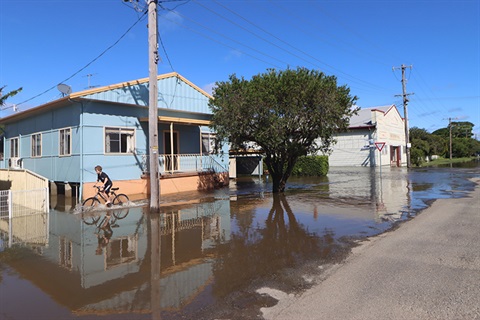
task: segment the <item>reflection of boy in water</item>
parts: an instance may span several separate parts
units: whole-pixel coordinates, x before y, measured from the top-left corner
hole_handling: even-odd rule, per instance
[[[98,245],[96,250],[96,254],[100,256],[103,252],[103,248],[107,246],[111,237],[113,233],[110,222],[111,214],[112,213],[108,212],[105,217],[104,221],[100,227],[100,228],[103,232],[104,233],[101,232],[97,234],[98,241]]]

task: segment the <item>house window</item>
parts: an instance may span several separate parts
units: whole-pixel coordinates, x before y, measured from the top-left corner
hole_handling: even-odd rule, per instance
[[[60,150],[59,151],[59,155],[62,156],[71,155],[71,131],[70,127],[65,129],[61,129],[59,132],[59,146]]]
[[[128,235],[130,236],[120,237],[110,240],[109,244],[106,248],[106,257],[105,261],[106,263],[105,268],[106,270],[115,268],[122,265],[127,265],[138,261],[138,238],[133,235]]]
[[[126,128],[105,128],[105,153],[132,153],[134,149],[134,136],[135,130]]]
[[[216,134],[214,133],[202,133],[202,153],[213,153],[215,149],[216,139]]]
[[[31,155],[33,157],[41,157],[42,153],[41,154],[42,149],[41,146],[42,138],[41,134],[33,134],[31,137],[31,146],[32,144]]]
[[[18,158],[19,156],[19,138],[12,138],[10,141],[10,157],[13,158]]]

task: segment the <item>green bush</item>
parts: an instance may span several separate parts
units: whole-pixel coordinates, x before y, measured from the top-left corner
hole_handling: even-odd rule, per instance
[[[421,150],[415,147],[412,147],[410,151],[410,153],[411,163],[416,166],[420,166],[423,164],[425,157],[425,153]]]
[[[326,176],[329,170],[328,156],[303,156],[298,159],[296,163],[292,172],[292,176]]]

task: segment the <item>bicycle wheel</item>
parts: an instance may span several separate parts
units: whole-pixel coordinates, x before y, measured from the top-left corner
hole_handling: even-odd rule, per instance
[[[96,225],[100,218],[101,217],[95,216],[87,216],[82,213],[82,219],[85,224],[90,225]]]
[[[94,197],[89,197],[91,198],[87,198],[82,204],[83,207],[95,207],[99,205],[100,203],[100,201]]]
[[[118,209],[113,211],[113,214],[116,219],[120,220],[124,218],[128,215],[129,211],[129,209],[128,207],[126,208]]]
[[[96,216],[87,216],[84,211],[87,211],[87,213],[90,208],[94,208],[96,207],[100,204],[99,200],[93,197],[86,199],[82,204],[82,219],[85,224],[89,225],[93,225],[97,223],[99,221],[100,217]]]
[[[124,194],[119,194],[114,198],[113,203],[113,205],[116,205],[123,206],[127,204],[128,204],[129,200],[128,196],[127,196]]]

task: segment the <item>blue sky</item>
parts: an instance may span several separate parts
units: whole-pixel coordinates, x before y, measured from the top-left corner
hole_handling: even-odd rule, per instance
[[[261,0],[192,0],[162,2],[159,7],[160,58],[159,74],[175,71],[210,93],[215,81],[226,81],[231,73],[248,79],[271,68],[280,69],[306,67],[337,76],[339,84],[347,84],[358,98],[357,104],[363,108],[395,104],[403,116],[402,90],[401,70],[391,68],[406,65],[407,92],[412,93],[408,107],[409,126],[424,128],[430,132],[447,126],[450,117],[453,121],[468,121],[475,124],[474,132],[480,140],[480,0],[435,1],[431,0],[385,0],[365,1],[319,0],[315,1]],[[6,92],[23,86],[23,92],[8,100],[9,105],[0,112],[0,118],[13,113],[12,104],[17,104],[20,111],[60,98],[56,85],[64,82],[75,92],[94,86],[103,86],[148,77],[148,34],[146,17],[122,0],[0,0],[0,86],[7,85]],[[138,7],[145,7],[145,0],[139,0]]]

